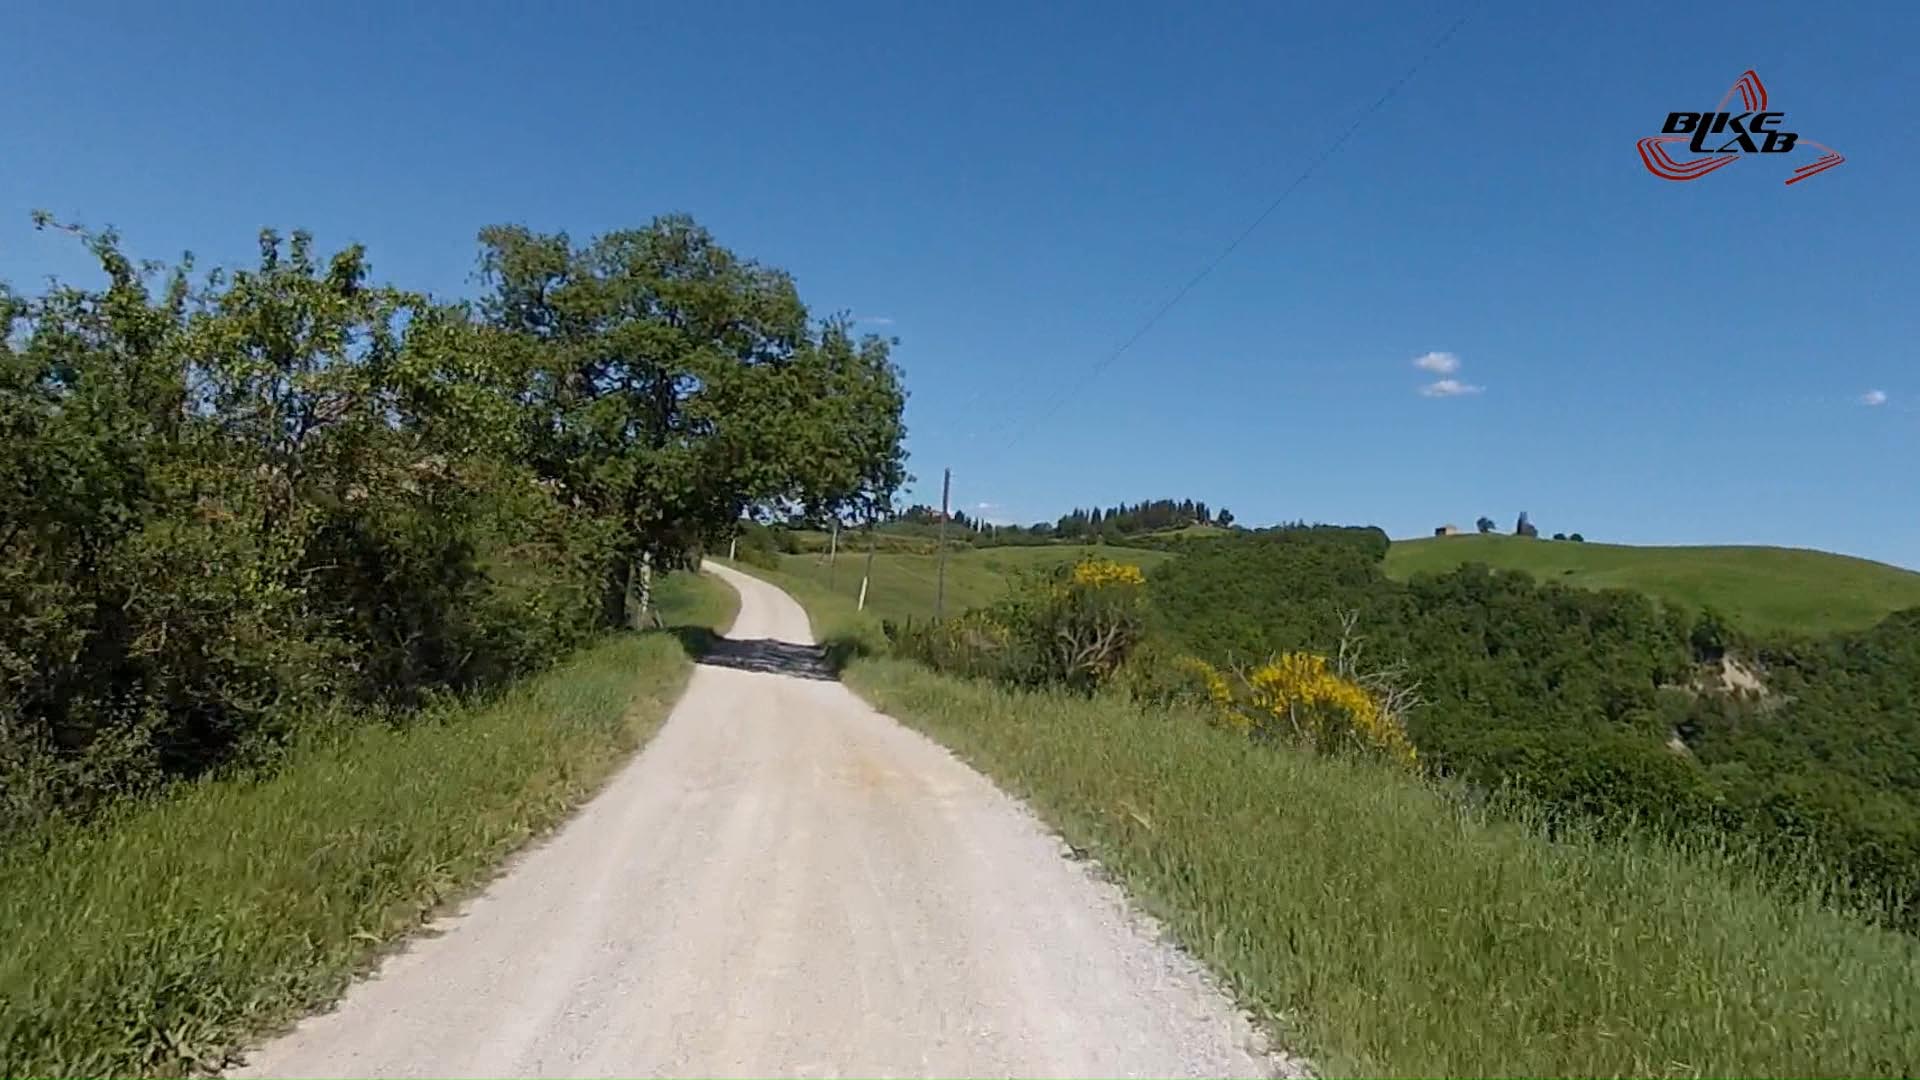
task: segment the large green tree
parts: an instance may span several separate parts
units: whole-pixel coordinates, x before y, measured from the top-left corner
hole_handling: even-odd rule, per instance
[[[540,234],[515,225],[482,230],[483,319],[521,344],[525,433],[535,468],[616,528],[617,549],[606,570],[601,612],[608,622],[636,622],[645,614],[650,571],[685,564],[705,543],[726,534],[751,507],[870,519],[884,508],[904,479],[903,390],[886,341],[871,336],[856,340],[845,318],[813,323],[789,275],[735,255],[689,218],[671,215],[638,230],[615,231],[578,246],[565,234]]]

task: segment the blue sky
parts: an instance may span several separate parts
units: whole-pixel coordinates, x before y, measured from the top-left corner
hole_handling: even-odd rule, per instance
[[[1920,5],[1885,4],[1545,5],[1496,2],[1374,5],[924,5],[480,6],[34,5],[11,15],[0,63],[0,277],[30,289],[51,273],[87,277],[72,242],[30,230],[29,209],[120,228],[138,254],[242,263],[260,225],[311,228],[325,246],[366,242],[379,275],[451,296],[470,292],[477,228],[506,220],[585,235],[687,210],[737,250],[793,271],[816,311],[851,310],[902,341],[917,497],[937,501],[940,467],[954,468],[956,504],[1003,520],[1046,520],[1074,504],[1198,496],[1253,523],[1292,518],[1380,524],[1399,537],[1527,510],[1542,528],[1625,542],[1756,542],[1825,547],[1920,568],[1920,210],[1920,147],[1911,113]],[[1789,189],[1786,164],[1754,159],[1685,185],[1650,177],[1632,147],[1674,109],[1709,109],[1744,69],[1757,68],[1789,128],[1845,152],[1847,164]],[[1468,24],[1143,339],[1095,379],[1089,373],[1253,219],[1467,10]],[[1432,352],[1458,358],[1453,372],[1414,366]],[[1422,396],[1444,377],[1478,392]]]

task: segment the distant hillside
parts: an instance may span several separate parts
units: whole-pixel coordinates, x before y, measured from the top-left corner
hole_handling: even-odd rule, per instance
[[[1403,579],[1420,572],[1442,572],[1467,562],[1527,571],[1540,580],[1593,588],[1617,587],[1641,591],[1657,598],[1695,608],[1711,606],[1741,626],[1755,632],[1788,631],[1814,634],[1869,627],[1891,612],[1920,605],[1920,574],[1872,561],[1813,550],[1750,546],[1647,547],[1528,539],[1499,535],[1466,535],[1393,542],[1385,563],[1389,575]]]
[[[1114,546],[1053,544],[1041,546],[996,547],[951,552],[947,563],[946,608],[949,615],[999,601],[1017,574],[1045,569],[1089,554],[1151,568],[1169,557],[1160,551]],[[933,615],[939,562],[935,553],[910,553],[881,549],[874,559],[867,609],[884,620],[925,620]],[[850,600],[858,596],[865,551],[843,549],[832,567],[819,552],[782,555],[778,568],[784,573],[808,580]]]

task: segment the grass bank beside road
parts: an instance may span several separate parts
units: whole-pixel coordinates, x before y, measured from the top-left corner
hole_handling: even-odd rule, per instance
[[[1545,840],[1536,832],[1473,812],[1444,790],[1384,768],[1261,746],[1209,726],[1197,715],[1144,709],[1119,700],[1017,692],[935,674],[916,664],[885,659],[856,662],[847,678],[875,706],[934,737],[1017,796],[1103,865],[1252,1006],[1281,1022],[1282,1036],[1327,1072],[1385,1075],[1913,1075],[1920,1067],[1920,941],[1745,884],[1739,865],[1722,855],[1653,844]]]
[[[516,848],[557,824],[653,733],[681,691],[692,666],[673,633],[612,636],[486,703],[445,707],[395,723],[363,722],[311,737],[265,778],[232,777],[189,784],[158,801],[130,806],[88,826],[49,830],[0,854],[0,1076],[171,1074],[219,1068],[237,1045],[336,997],[353,978],[447,901],[482,881]],[[658,600],[666,623],[725,629],[738,603],[731,590],[713,578],[674,574],[663,581]]]

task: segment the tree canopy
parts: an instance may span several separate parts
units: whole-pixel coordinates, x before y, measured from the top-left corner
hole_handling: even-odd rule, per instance
[[[813,319],[788,275],[737,256],[687,217],[666,217],[581,244],[507,225],[481,231],[483,297],[455,303],[373,280],[361,247],[321,254],[308,234],[261,233],[257,265],[229,273],[133,261],[113,233],[71,229],[106,274],[103,288],[56,284],[37,297],[0,289],[0,827],[263,753],[309,719],[492,685],[555,659],[601,628],[641,620],[648,570],[685,566],[751,508],[869,516],[882,512],[904,479],[903,390],[888,340],[855,337],[846,318]]]
[[[874,518],[905,479],[902,414],[905,396],[885,339],[853,336],[848,318],[831,318],[814,328],[788,274],[735,256],[689,218],[660,217],[645,229],[609,233],[576,247],[565,234],[539,235],[516,225],[482,230],[483,277],[491,290],[479,307],[486,326],[509,336],[524,362],[517,389],[532,467],[616,524],[621,538],[607,582],[609,616],[620,611],[633,565],[672,566],[684,562],[705,538],[722,535],[748,510]]]

